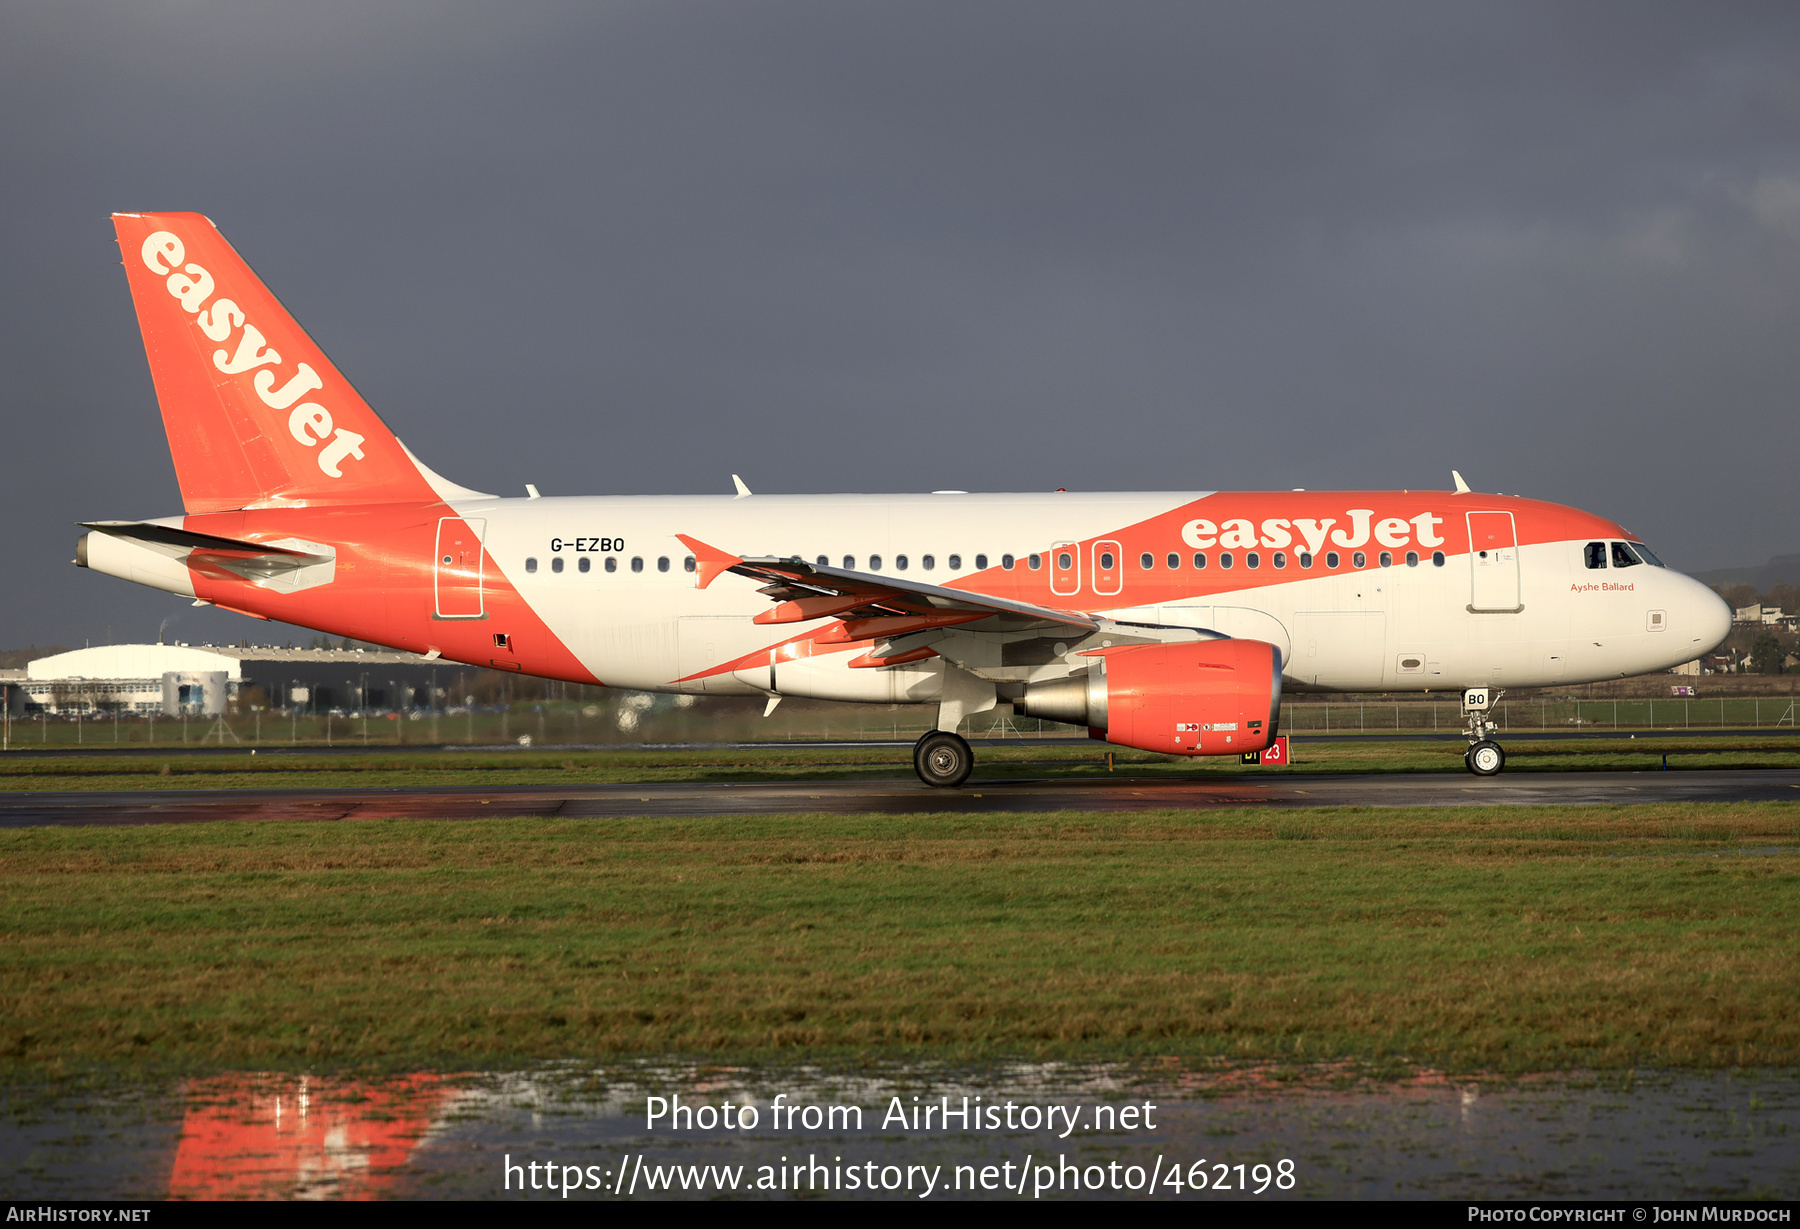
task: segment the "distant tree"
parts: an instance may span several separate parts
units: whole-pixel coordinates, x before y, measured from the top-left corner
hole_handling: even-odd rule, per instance
[[[1772,631],[1764,631],[1754,642],[1751,648],[1750,655],[1758,672],[1766,675],[1784,673],[1783,663],[1787,653],[1787,649]]]
[[[1764,604],[1779,606],[1785,613],[1793,613],[1800,610],[1800,588],[1792,584],[1782,583],[1774,586],[1761,597]]]
[[[68,651],[67,646],[54,645],[46,646],[37,646],[33,645],[22,649],[0,651],[0,668],[14,669],[26,667],[31,661]]]
[[[1760,602],[1761,596],[1754,586],[1748,584],[1737,583],[1712,586],[1734,611],[1749,605]]]

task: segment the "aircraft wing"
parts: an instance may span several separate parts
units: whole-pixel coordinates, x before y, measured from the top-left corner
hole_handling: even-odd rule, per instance
[[[755,617],[757,624],[784,624],[833,617],[843,619],[843,640],[890,639],[927,629],[956,626],[959,630],[1005,632],[1068,627],[1083,636],[1096,630],[1102,621],[1084,612],[1048,607],[902,579],[813,564],[796,557],[743,557],[729,554],[692,537],[676,535],[695,554],[699,587],[704,588],[726,571],[763,582],[761,592],[777,605]]]

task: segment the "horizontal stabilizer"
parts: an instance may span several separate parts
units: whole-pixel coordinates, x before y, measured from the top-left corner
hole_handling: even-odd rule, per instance
[[[154,522],[98,521],[80,523],[83,528],[131,539],[147,544],[153,543],[173,548],[180,553],[201,549],[220,551],[239,551],[278,556],[291,556],[302,559],[311,557],[305,551],[199,533],[182,528]]]
[[[151,572],[167,571],[171,567],[221,578],[238,578],[267,589],[291,593],[329,583],[335,578],[336,548],[290,537],[270,542],[248,541],[195,532],[176,525],[154,521],[137,522],[111,521],[81,523],[90,532],[77,541],[77,564],[150,584],[136,573],[148,567]],[[151,563],[145,556],[157,557],[162,564]],[[99,534],[103,548],[90,539]],[[158,585],[179,592],[180,586]]]

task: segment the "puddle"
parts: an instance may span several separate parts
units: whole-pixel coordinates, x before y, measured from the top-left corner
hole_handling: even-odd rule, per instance
[[[1800,1186],[1800,1073],[1783,1069],[1458,1082],[1430,1073],[1375,1084],[1341,1068],[1192,1070],[1138,1065],[1013,1064],[970,1069],[915,1067],[836,1071],[814,1067],[748,1069],[645,1063],[466,1075],[431,1073],[379,1080],[238,1074],[126,1092],[68,1094],[17,1086],[6,1091],[0,1130],[0,1184],[9,1198],[149,1198],[222,1199],[818,1197],[859,1198],[1615,1198],[1790,1197]]]

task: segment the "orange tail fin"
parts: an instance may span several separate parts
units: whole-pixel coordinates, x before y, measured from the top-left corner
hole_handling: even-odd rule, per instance
[[[198,213],[114,214],[114,221],[185,506],[189,514],[251,508],[435,499],[434,488],[398,440],[210,222]]]

